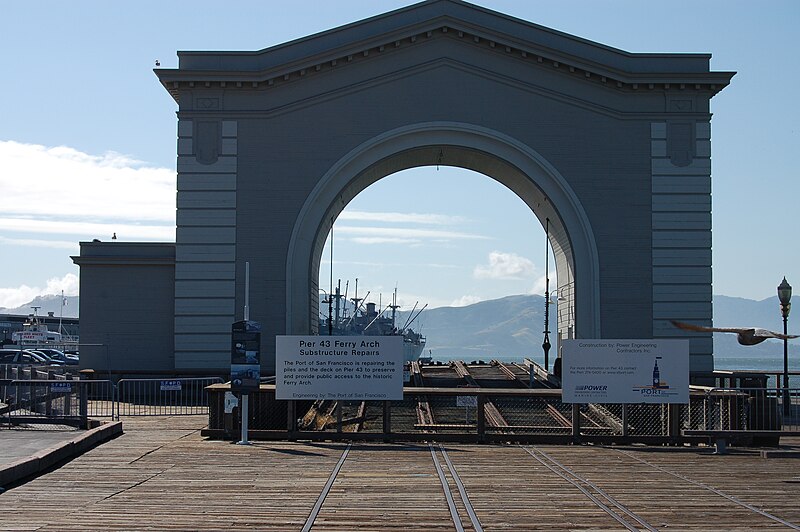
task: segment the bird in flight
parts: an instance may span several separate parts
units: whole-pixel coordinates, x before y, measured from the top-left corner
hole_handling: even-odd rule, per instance
[[[690,324],[673,320],[670,322],[676,327],[685,330],[700,332],[718,332],[735,333],[739,344],[748,346],[758,344],[769,338],[784,339],[794,339],[800,337],[797,335],[786,335],[761,328],[753,327],[709,327]]]

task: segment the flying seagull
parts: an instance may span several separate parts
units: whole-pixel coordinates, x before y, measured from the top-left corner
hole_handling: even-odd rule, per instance
[[[769,338],[784,339],[794,339],[800,337],[797,335],[786,335],[761,328],[751,327],[709,327],[690,324],[672,320],[670,321],[675,327],[686,330],[701,332],[719,332],[736,333],[737,337],[738,343],[746,346],[759,344]]]

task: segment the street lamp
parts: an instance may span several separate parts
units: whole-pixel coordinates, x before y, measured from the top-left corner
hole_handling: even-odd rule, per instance
[[[550,303],[549,280],[549,218],[546,218],[546,253],[545,266],[546,270],[545,275],[545,304],[544,327],[544,337],[542,346],[544,357],[544,368],[546,372],[549,372],[549,353],[551,346],[549,338],[549,307]]]
[[[788,334],[787,322],[791,307],[790,301],[792,293],[792,287],[787,283],[785,276],[782,282],[777,288],[778,296],[780,303],[781,314],[783,319],[783,328],[784,336]],[[791,409],[791,400],[789,392],[788,359],[788,338],[784,337],[784,356],[783,389],[783,412],[785,417],[790,415]]]

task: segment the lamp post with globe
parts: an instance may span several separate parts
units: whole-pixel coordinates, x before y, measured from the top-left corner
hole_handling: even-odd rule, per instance
[[[788,329],[787,324],[791,306],[790,300],[792,293],[792,288],[784,277],[782,282],[777,288],[778,296],[780,303],[780,307],[783,320],[783,331],[784,335],[788,335]],[[791,398],[789,392],[788,359],[788,338],[784,338],[784,350],[783,393],[783,412],[785,417],[789,416],[791,412]]]

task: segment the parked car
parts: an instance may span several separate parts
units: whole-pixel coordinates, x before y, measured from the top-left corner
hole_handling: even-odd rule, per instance
[[[30,352],[36,355],[43,360],[46,365],[51,365],[62,366],[66,364],[62,361],[49,356],[42,351],[38,349],[31,349]]]
[[[78,365],[79,361],[78,356],[67,354],[61,351],[56,349],[46,348],[41,348],[36,350],[36,352],[40,352],[49,357],[50,359],[58,361],[66,365]]]
[[[43,355],[35,353],[29,350],[19,349],[9,349],[5,348],[0,350],[0,364],[11,364],[34,365],[49,365],[49,359],[46,359]]]

